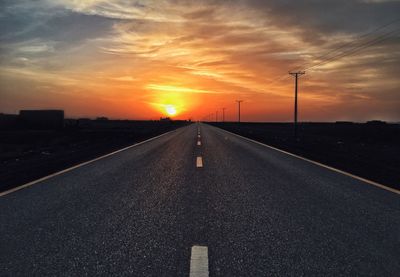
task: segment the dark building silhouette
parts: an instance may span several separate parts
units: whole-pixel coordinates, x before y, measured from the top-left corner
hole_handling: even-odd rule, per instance
[[[19,118],[21,123],[24,127],[35,129],[60,129],[64,127],[64,110],[21,110],[19,114]]]
[[[0,129],[5,129],[14,128],[17,126],[18,122],[18,115],[12,114],[6,114],[0,113]]]

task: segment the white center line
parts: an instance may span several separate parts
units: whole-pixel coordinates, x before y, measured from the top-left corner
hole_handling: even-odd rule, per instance
[[[205,246],[198,246],[194,245],[196,246],[192,246],[191,251],[190,269],[190,273],[189,277],[208,277],[209,275],[208,258],[208,248]]]
[[[199,139],[201,137],[199,133],[198,136]]]
[[[201,156],[199,156],[198,158],[197,156],[196,163],[196,167],[203,167],[203,161]]]
[[[201,141],[197,141],[197,146],[201,146]]]

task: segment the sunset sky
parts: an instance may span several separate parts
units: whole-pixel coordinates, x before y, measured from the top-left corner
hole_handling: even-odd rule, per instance
[[[400,1],[357,0],[295,1],[230,0],[224,1],[154,0],[150,1],[102,0],[0,0],[0,113],[15,113],[21,109],[63,108],[68,117],[91,117],[104,116],[117,119],[157,119],[168,114],[177,119],[200,119],[226,106],[226,120],[236,120],[236,99],[242,99],[242,120],[247,121],[291,121],[293,117],[293,78],[287,72],[294,69],[306,69],[306,74],[300,78],[299,99],[299,120],[304,121],[326,121],[345,120],[362,121],[374,119],[400,121]],[[353,54],[320,66],[309,68],[328,58],[364,44],[369,46]],[[379,42],[371,45],[367,43],[381,38]]]

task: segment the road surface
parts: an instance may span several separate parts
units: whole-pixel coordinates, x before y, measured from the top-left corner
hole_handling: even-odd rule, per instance
[[[85,165],[12,193],[0,197],[0,271],[2,276],[81,276],[85,275],[174,276],[199,276],[209,272],[209,276],[300,276],[304,275],[337,276],[399,276],[400,268],[400,196],[347,176],[235,136],[213,126],[192,124],[145,143]],[[196,263],[207,272],[193,273]]]

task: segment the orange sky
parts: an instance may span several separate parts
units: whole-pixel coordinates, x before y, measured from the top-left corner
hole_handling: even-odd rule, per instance
[[[242,99],[242,121],[290,121],[293,117],[293,78],[287,74],[289,70],[311,66],[322,60],[318,58],[346,43],[369,40],[399,28],[399,21],[373,32],[378,27],[392,21],[396,16],[394,7],[383,1],[334,1],[324,6],[298,1],[299,9],[295,11],[279,1],[219,1],[121,1],[92,0],[88,1],[40,0],[34,3],[30,1],[8,2],[3,7],[0,55],[0,112],[14,113],[21,109],[58,108],[64,109],[68,117],[90,117],[105,116],[118,119],[157,119],[168,115],[177,119],[201,119],[226,107],[226,120],[237,120],[235,99]],[[400,103],[398,74],[400,51],[399,31],[384,40],[355,54],[307,71],[300,79],[299,97],[299,116],[301,121],[323,121],[346,120],[363,121],[373,119],[400,121]],[[331,17],[326,14],[326,8],[332,11]],[[372,34],[360,38],[366,31]]]

